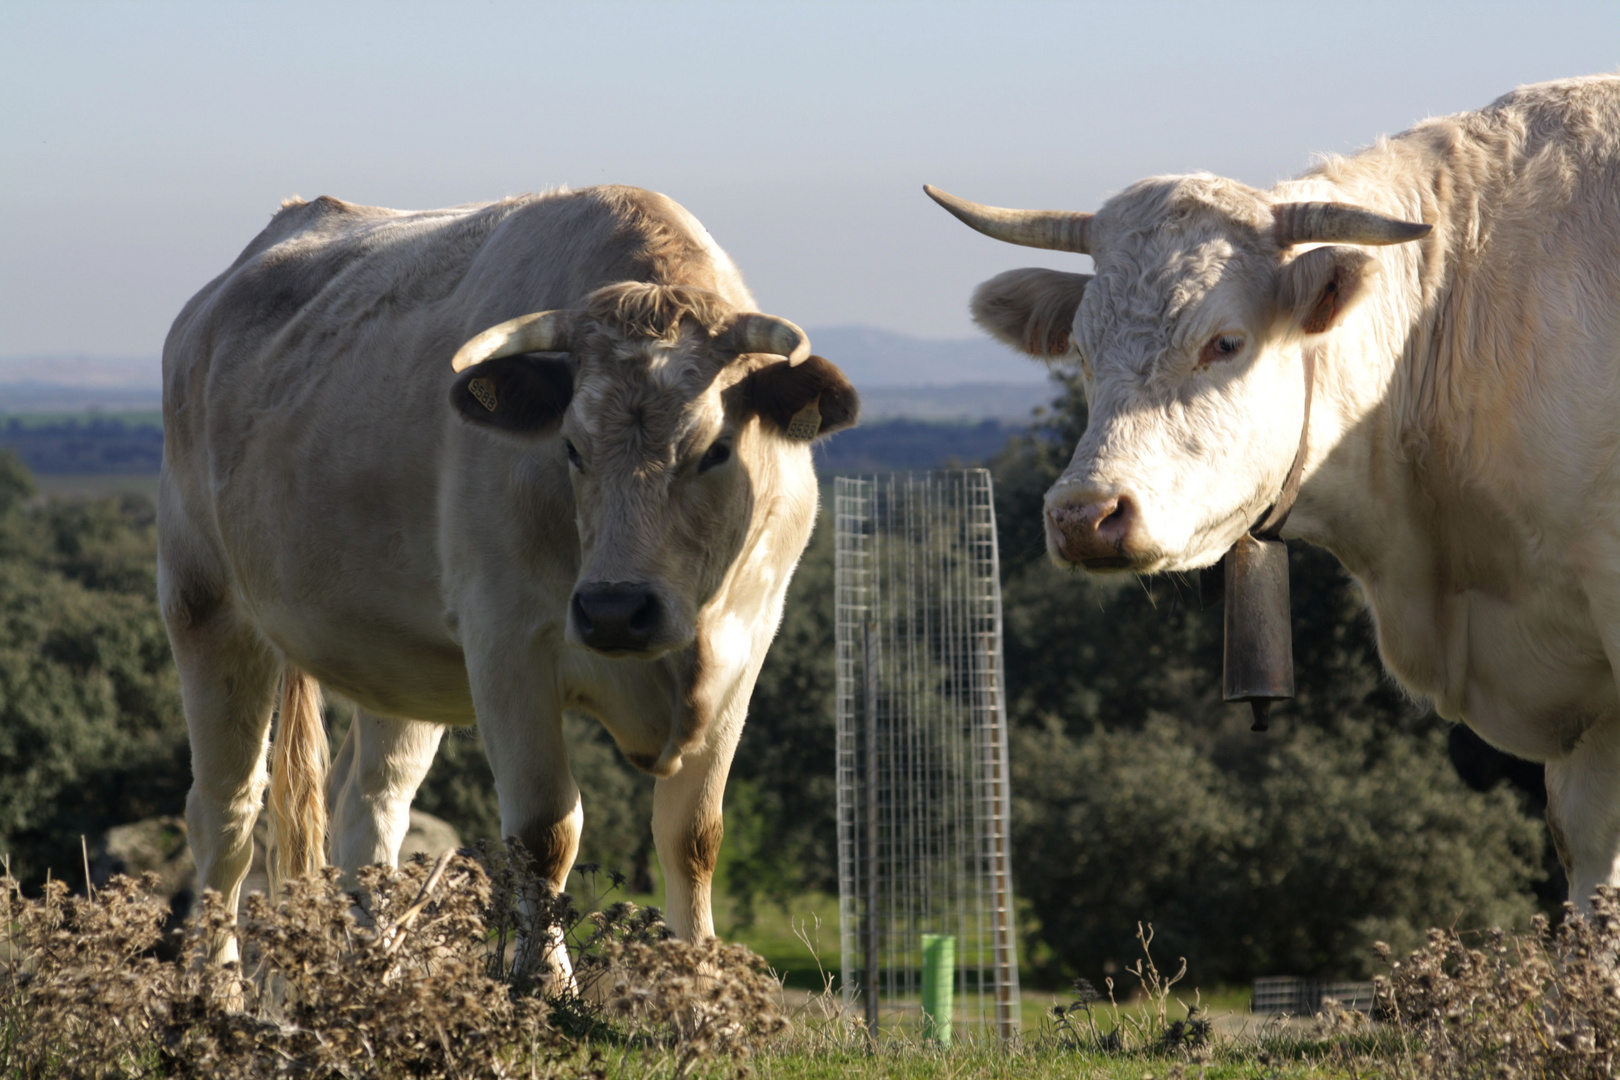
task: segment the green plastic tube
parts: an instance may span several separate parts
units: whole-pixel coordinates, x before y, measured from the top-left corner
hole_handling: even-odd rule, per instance
[[[923,1014],[923,1037],[947,1049],[951,1041],[952,1017],[954,1009],[954,936],[925,933],[922,937],[923,964],[921,1005]]]

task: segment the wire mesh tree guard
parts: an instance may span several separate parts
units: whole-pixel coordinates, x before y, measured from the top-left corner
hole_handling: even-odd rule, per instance
[[[837,802],[842,984],[845,1003],[862,1005],[872,1039],[881,1025],[921,1031],[926,1027],[920,1007],[924,934],[955,937],[954,1014],[954,1026],[1012,1036],[1019,1027],[1019,995],[1010,868],[1010,813],[998,553],[990,474],[979,470],[836,479]]]

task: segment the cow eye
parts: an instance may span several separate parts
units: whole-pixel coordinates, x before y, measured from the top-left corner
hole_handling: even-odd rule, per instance
[[[1215,336],[1204,346],[1199,359],[1200,366],[1231,359],[1241,353],[1245,345],[1245,337],[1240,334],[1226,333]]]
[[[567,454],[570,464],[577,470],[583,472],[584,468],[582,459],[577,449],[571,441],[565,438],[564,441]]]
[[[717,442],[709,447],[699,464],[699,471],[704,472],[726,462],[731,457],[731,449],[728,443],[722,442]]]

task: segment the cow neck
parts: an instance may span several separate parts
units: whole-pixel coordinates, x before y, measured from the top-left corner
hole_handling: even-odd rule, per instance
[[[1223,627],[1223,697],[1228,701],[1247,701],[1255,717],[1251,731],[1268,731],[1271,703],[1294,697],[1287,554],[1279,534],[1294,505],[1302,479],[1307,450],[1315,378],[1316,350],[1308,347],[1303,351],[1304,407],[1299,444],[1287,476],[1274,502],[1217,565],[1201,572],[1200,588],[1205,608],[1225,600],[1226,610]]]
[[[1317,350],[1308,345],[1303,351],[1304,411],[1299,441],[1295,456],[1278,496],[1261,518],[1248,532],[1261,540],[1281,540],[1280,533],[1292,510],[1301,484],[1307,455]]]
[[[1316,357],[1314,348],[1306,348],[1303,353],[1304,409],[1300,438],[1293,462],[1277,497],[1248,531],[1248,535],[1261,540],[1280,541],[1280,532],[1294,505],[1302,479],[1308,444],[1311,411],[1313,398]],[[1200,573],[1200,593],[1201,607],[1208,609],[1221,603],[1224,597],[1224,565],[1227,559],[1223,554],[1223,559],[1211,567],[1204,568]]]

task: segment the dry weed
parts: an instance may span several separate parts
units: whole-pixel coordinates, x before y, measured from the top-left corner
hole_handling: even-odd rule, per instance
[[[1121,1009],[1113,978],[1106,979],[1107,1005],[1101,1005],[1102,995],[1085,978],[1074,980],[1074,998],[1068,1006],[1054,1006],[1051,1014],[1056,1038],[1062,1044],[1078,1051],[1105,1054],[1140,1053],[1163,1053],[1184,1056],[1199,1062],[1208,1059],[1213,1029],[1196,991],[1192,1005],[1176,1000],[1186,1012],[1183,1019],[1171,1020],[1172,989],[1186,975],[1187,961],[1182,957],[1175,975],[1161,973],[1151,955],[1153,926],[1138,923],[1138,939],[1144,954],[1127,972],[1136,977],[1146,1010]],[[1101,1013],[1106,1013],[1104,1028],[1100,1029],[1097,1022]]]
[[[608,1011],[630,1022],[632,1032],[645,1033],[668,1048],[671,1080],[683,1078],[699,1063],[722,1055],[734,1061],[749,1057],[762,1042],[789,1025],[780,1008],[781,987],[758,956],[744,946],[711,939],[704,942],[611,940],[601,949],[607,970],[614,975]]]
[[[1476,947],[1455,931],[1430,930],[1428,944],[1392,965],[1390,975],[1374,981],[1379,1009],[1406,1037],[1394,1063],[1400,1076],[1441,1078],[1498,1077],[1505,1079],[1613,1077],[1620,1066],[1620,891],[1605,886],[1598,891],[1591,914],[1577,915],[1571,905],[1556,931],[1539,917],[1529,935],[1510,936],[1496,930],[1479,935]],[[1380,946],[1379,959],[1389,960],[1388,946]]]
[[[0,1074],[24,1077],[63,1075],[90,1077],[140,1075],[153,1064],[155,1046],[144,1036],[166,1021],[171,980],[165,966],[149,954],[161,936],[168,905],[150,896],[152,882],[117,878],[91,900],[71,897],[61,880],[48,881],[40,900],[25,900],[9,872],[0,881],[0,958]]]
[[[760,960],[741,946],[671,943],[656,911],[619,904],[581,919],[569,899],[537,884],[521,851],[492,861],[497,886],[477,859],[458,853],[392,870],[374,866],[360,873],[361,912],[335,871],[289,883],[277,903],[253,894],[240,921],[232,920],[216,894],[208,894],[185,927],[178,962],[158,959],[167,906],[150,894],[151,882],[119,878],[90,898],[71,897],[59,881],[32,900],[8,874],[0,880],[0,1074],[28,1078],[81,1077],[421,1077],[602,1075],[601,1049],[577,1035],[608,1030],[609,1012],[599,1002],[624,999],[627,1028],[607,1033],[638,1038],[678,1077],[719,1054],[742,1055],[780,1026],[775,982],[762,974]],[[511,960],[513,939],[536,934],[572,944],[583,993],[555,993],[518,975]],[[242,963],[222,966],[205,962],[211,944],[233,931],[241,944]],[[611,976],[612,992],[588,992]]]

